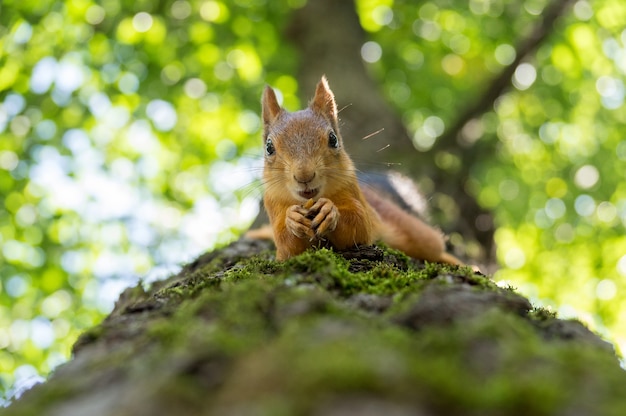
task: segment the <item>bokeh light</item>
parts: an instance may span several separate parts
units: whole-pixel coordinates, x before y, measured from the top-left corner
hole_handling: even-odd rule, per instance
[[[48,0],[35,2],[3,1],[0,17],[0,346],[0,389],[5,397],[24,391],[69,357],[71,345],[81,331],[100,322],[124,287],[165,277],[202,252],[238,237],[256,214],[260,194],[259,97],[266,82],[277,88],[279,101],[289,109],[298,108],[297,54],[283,37],[292,10],[305,4],[300,0],[230,2],[215,0],[173,0],[162,2],[97,1],[64,2]],[[626,56],[625,3],[612,0],[576,1],[558,22],[549,37],[514,69],[510,87],[484,112],[465,124],[457,142],[464,150],[477,146],[496,150],[472,165],[466,188],[495,215],[477,217],[476,227],[487,230],[495,220],[499,269],[494,278],[518,288],[537,305],[550,307],[564,317],[577,317],[610,339],[623,351],[626,346],[626,301],[618,295],[626,289],[626,143],[624,139]],[[357,0],[356,9],[367,38],[359,51],[366,67],[406,125],[417,151],[430,152],[462,113],[502,70],[519,58],[517,46],[540,19],[547,3],[530,0],[512,5],[504,0],[447,3],[382,0]],[[468,162],[464,154],[440,153],[431,157],[437,168],[450,172]]]

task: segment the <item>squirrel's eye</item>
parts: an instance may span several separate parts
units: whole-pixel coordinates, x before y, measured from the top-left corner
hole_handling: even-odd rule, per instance
[[[267,156],[272,155],[275,153],[275,148],[271,139],[268,138],[266,141],[265,148]]]
[[[335,133],[331,130],[329,133],[329,147],[334,148],[338,148],[339,146],[339,142],[337,137]]]

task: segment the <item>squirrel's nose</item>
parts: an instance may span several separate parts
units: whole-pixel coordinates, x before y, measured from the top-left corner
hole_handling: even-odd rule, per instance
[[[314,179],[316,175],[315,171],[314,171],[310,173],[306,173],[302,174],[302,173],[293,175],[295,181],[301,184],[307,184],[311,182]]]

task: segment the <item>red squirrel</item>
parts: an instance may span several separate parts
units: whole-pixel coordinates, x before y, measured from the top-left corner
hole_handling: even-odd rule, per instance
[[[276,260],[284,260],[299,254],[312,247],[327,246],[340,250],[360,245],[370,245],[379,240],[417,259],[454,264],[462,264],[453,256],[445,252],[445,239],[442,233],[406,211],[384,196],[366,185],[360,185],[353,162],[344,149],[339,127],[336,101],[326,79],[322,77],[316,88],[315,95],[305,110],[289,112],[281,107],[272,88],[267,85],[262,98],[263,142],[265,151],[263,176],[264,192],[264,206],[270,220],[272,234],[259,230],[253,230],[247,235],[258,238],[272,237],[277,248]]]

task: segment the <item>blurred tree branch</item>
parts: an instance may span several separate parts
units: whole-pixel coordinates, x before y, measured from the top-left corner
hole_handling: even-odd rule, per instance
[[[456,141],[467,123],[489,111],[498,97],[504,93],[511,85],[511,79],[520,63],[530,57],[551,33],[557,19],[565,13],[572,0],[554,0],[545,10],[542,14],[542,18],[530,32],[528,36],[520,41],[515,49],[515,59],[502,70],[498,76],[488,83],[480,96],[469,104],[466,109],[457,119],[451,127],[437,140],[433,149],[435,151],[458,146]]]
[[[472,168],[487,158],[494,157],[496,141],[486,142],[479,140],[471,145],[461,137],[465,126],[471,121],[492,110],[495,102],[511,85],[513,74],[520,63],[531,56],[553,31],[556,20],[566,12],[572,0],[555,0],[546,9],[541,19],[525,38],[521,39],[515,49],[515,59],[507,66],[491,82],[487,83],[482,93],[468,105],[466,109],[435,143],[429,154],[445,152],[457,155],[463,162],[457,171],[451,172],[440,169],[432,169],[431,178],[440,190],[449,193],[459,208],[461,215],[455,227],[465,238],[474,237],[486,251],[484,261],[489,264],[495,264],[495,247],[493,240],[494,227],[492,214],[478,205],[474,196],[469,193],[466,187]]]

